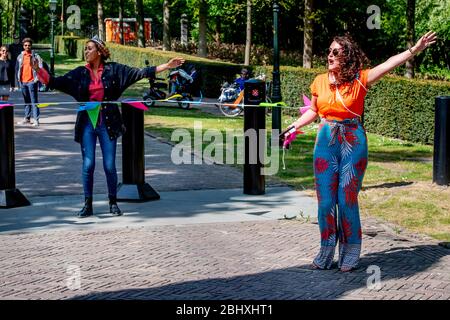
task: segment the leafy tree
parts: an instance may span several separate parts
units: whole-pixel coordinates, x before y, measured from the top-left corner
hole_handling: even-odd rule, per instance
[[[416,6],[415,0],[407,0],[407,8],[406,12],[407,16],[407,44],[408,48],[412,48],[414,46],[415,42],[415,4]],[[414,58],[412,58],[406,62],[406,70],[405,77],[410,78],[414,78]]]
[[[312,68],[312,63],[313,33],[313,16],[312,18],[313,10],[313,0],[305,0],[304,23],[304,37],[303,60],[303,68]]]
[[[103,5],[103,0],[97,0],[97,10],[98,28],[98,34],[101,40],[105,41],[106,40],[106,36],[104,24]]]
[[[245,55],[244,64],[249,66],[250,62],[251,45],[252,29],[252,17],[251,13],[252,9],[252,0],[247,0],[247,13],[246,34],[246,38]]]
[[[206,35],[208,7],[207,1],[205,0],[199,0],[199,32],[198,51],[198,55],[202,57],[206,57],[207,53],[207,40]]]

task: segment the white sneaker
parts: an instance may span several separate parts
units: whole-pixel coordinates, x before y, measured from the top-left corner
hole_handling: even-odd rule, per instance
[[[24,125],[30,123],[30,119],[24,118],[24,119],[16,123],[19,125]]]
[[[38,127],[39,125],[39,121],[38,120],[34,120],[32,124],[33,127]]]

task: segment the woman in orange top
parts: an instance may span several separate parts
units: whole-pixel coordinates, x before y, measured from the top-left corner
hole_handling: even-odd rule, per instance
[[[320,117],[321,118],[314,151],[314,165],[316,189],[318,200],[318,219],[321,236],[321,248],[312,265],[313,269],[331,269],[333,261],[336,245],[339,240],[339,253],[338,268],[344,272],[350,271],[358,266],[361,249],[361,227],[359,214],[358,197],[367,164],[367,140],[365,130],[361,123],[361,117],[364,107],[364,101],[368,88],[383,76],[432,44],[436,42],[436,33],[428,32],[411,48],[390,58],[385,62],[371,69],[364,69],[367,60],[363,52],[349,36],[335,37],[328,51],[328,72],[317,76],[311,86],[312,95],[311,108],[290,126],[299,129]]]

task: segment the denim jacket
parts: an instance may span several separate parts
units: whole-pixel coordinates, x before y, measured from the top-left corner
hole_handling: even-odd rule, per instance
[[[102,75],[102,82],[104,90],[104,101],[117,101],[125,90],[131,85],[144,78],[155,77],[156,67],[147,67],[142,69],[130,67],[122,64],[112,62],[110,63],[105,63]],[[89,85],[91,81],[89,71],[85,66],[81,66],[60,77],[50,77],[49,85],[50,89],[56,89],[70,95],[78,102],[85,102],[89,101]],[[120,111],[117,104],[104,102],[101,106],[101,110],[104,117],[109,136],[111,140],[117,139],[126,131],[123,122]],[[87,111],[78,111],[75,127],[75,141],[81,143],[82,129],[86,121],[89,121]]]
[[[22,71],[23,59],[23,52],[21,52],[17,58],[15,66],[15,70],[17,86],[22,89],[21,75]],[[42,68],[43,66],[43,61],[41,57],[33,50],[32,49],[32,53],[31,53],[34,58],[38,60],[39,67]],[[32,70],[33,76],[33,81],[34,83],[38,82],[38,78],[37,73],[34,69]]]

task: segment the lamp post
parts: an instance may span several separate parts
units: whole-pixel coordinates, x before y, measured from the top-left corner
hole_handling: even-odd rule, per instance
[[[280,9],[278,3],[278,1],[274,0],[273,7],[273,25],[274,29],[273,44],[273,73],[273,80],[272,103],[280,102],[282,100],[281,91],[281,87],[279,67],[279,45],[278,38],[279,20],[278,20]],[[272,130],[281,130],[281,107],[274,107],[272,111]]]
[[[51,45],[50,62],[51,66],[50,67],[50,72],[53,76],[54,74],[54,29],[55,13],[57,4],[57,0],[49,0],[49,6],[51,13]]]

